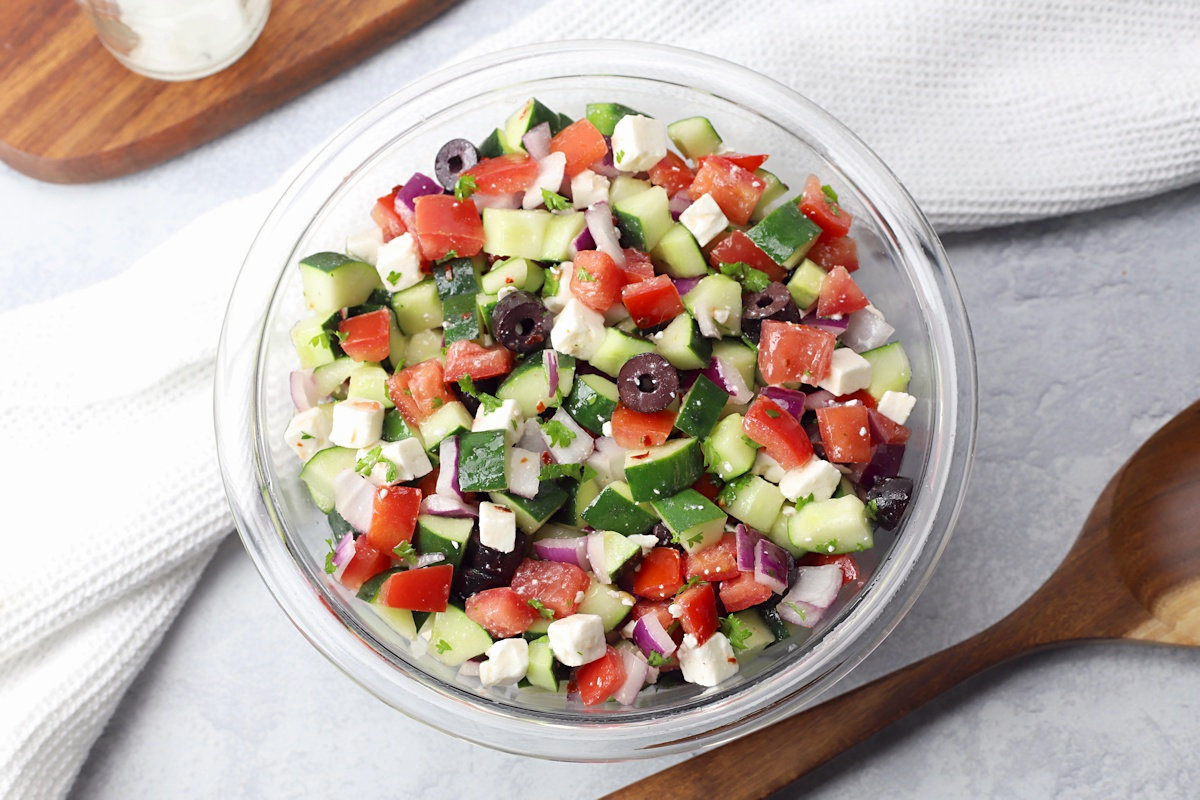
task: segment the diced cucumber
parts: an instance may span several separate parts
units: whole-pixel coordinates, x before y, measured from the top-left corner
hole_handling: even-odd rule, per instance
[[[480,158],[495,158],[507,152],[504,146],[501,129],[495,128],[481,143],[477,149]]]
[[[571,481],[563,481],[567,498],[563,505],[555,515],[554,519],[564,524],[578,527],[586,524],[582,517],[582,513],[600,492],[600,482],[593,478],[579,482]]]
[[[692,160],[715,153],[722,141],[709,120],[701,116],[696,116],[674,122],[667,126],[668,137],[685,157]]]
[[[789,537],[794,546],[803,550],[828,554],[852,553],[871,548],[873,544],[873,533],[864,503],[856,495],[847,495],[826,500],[807,503],[798,509],[789,522]]]
[[[573,357],[559,353],[558,358],[559,384],[553,396],[549,391],[549,379],[545,369],[543,357],[538,353],[524,361],[513,370],[496,391],[496,396],[502,400],[516,400],[524,417],[528,419],[536,416],[548,408],[559,406],[572,390],[574,381],[575,362]]]
[[[540,209],[533,210],[485,208],[482,213],[484,236],[484,252],[493,255],[537,260],[541,257],[543,244],[553,215],[548,211]]]
[[[366,301],[373,290],[384,288],[379,276],[373,265],[346,255],[330,252],[320,252],[300,260],[300,267],[303,291],[307,306],[315,312],[332,312],[340,309],[358,305]]]
[[[611,180],[609,190],[609,202],[610,206],[626,198],[649,190],[653,185],[648,181],[631,177],[627,175],[621,175]]]
[[[778,614],[776,607],[765,608],[760,605],[753,609],[760,617],[770,632],[773,637],[775,642],[783,641],[791,637],[791,631],[788,625],[782,621]]]
[[[575,380],[571,393],[562,406],[581,427],[598,436],[603,435],[603,424],[610,421],[619,401],[619,395],[615,382],[596,374],[587,374]]]
[[[540,484],[538,494],[533,498],[526,498],[501,492],[490,492],[491,501],[508,508],[514,512],[518,528],[526,534],[532,534],[543,525],[564,505],[568,496],[566,491],[553,482],[545,481]]]
[[[761,531],[773,542],[787,550],[794,556],[798,556],[806,552],[803,548],[799,548],[792,544],[789,534],[789,525],[791,517],[795,513],[795,508],[792,504],[785,501],[778,516],[770,529]]]
[[[483,333],[474,295],[452,295],[443,300],[443,343],[446,347],[456,341],[478,339]]]
[[[584,510],[581,516],[586,523],[597,530],[611,530],[626,536],[645,533],[657,522],[657,516],[633,501],[628,484],[622,481],[618,481],[605,486],[596,497]]]
[[[737,619],[740,624],[741,629],[749,632],[747,637],[742,640],[743,649],[739,651],[738,657],[740,658],[763,649],[777,640],[762,618],[754,609],[747,609],[730,615]]]
[[[878,401],[886,391],[903,392],[907,391],[911,373],[910,362],[900,342],[891,342],[860,354],[871,364],[871,382],[867,389],[868,393]]]
[[[604,530],[589,534],[589,561],[597,580],[607,584],[613,583],[624,568],[631,564],[641,551],[640,546],[616,531]],[[595,538],[600,539],[603,556],[599,565],[592,560],[596,548]]]
[[[377,599],[370,602],[370,606],[375,613],[384,620],[400,635],[408,640],[414,639],[416,634],[416,627],[413,612],[407,609],[395,608],[384,605]]]
[[[804,259],[795,270],[786,285],[793,299],[801,310],[809,309],[817,300],[826,274],[825,270],[809,259]]]
[[[503,131],[504,140],[512,151],[525,152],[522,142],[522,138],[526,132],[544,122],[548,124],[552,134],[557,132],[560,127],[559,115],[534,98],[530,98],[522,107],[512,114],[506,122]]]
[[[546,227],[537,260],[561,262],[571,258],[571,246],[586,226],[586,219],[583,212],[568,212],[570,213],[551,214],[551,218]]]
[[[493,311],[498,301],[498,295],[484,293],[476,294],[476,307],[481,320],[490,334],[494,335],[494,329],[492,325],[492,317]]]
[[[763,219],[767,214],[774,202],[787,192],[788,186],[772,173],[759,167],[754,174],[764,182],[764,189],[756,206],[751,215],[751,222],[757,222]]]
[[[337,330],[337,325],[340,315],[324,313],[319,313],[298,321],[291,330],[291,337],[302,368],[314,368],[333,362],[337,355],[333,348],[331,330]]]
[[[502,491],[508,488],[507,461],[507,433],[502,430],[486,430],[484,431],[462,433],[458,437],[458,474],[461,491]]]
[[[653,186],[648,190],[622,198],[614,203],[613,210],[622,240],[627,245],[648,252],[652,250],[675,223],[670,214],[668,195],[663,187]]]
[[[480,289],[479,275],[483,268],[483,259],[478,256],[472,258],[453,258],[434,265],[431,271],[437,287],[438,295],[444,300],[449,296],[464,295],[474,296]]]
[[[725,486],[718,496],[723,508],[732,516],[758,531],[767,531],[771,529],[776,519],[780,514],[784,498],[778,487],[755,475],[743,475]]]
[[[790,268],[800,261],[822,233],[822,229],[801,211],[796,203],[790,200],[781,204],[746,232],[747,237],[779,264],[785,268]]]
[[[519,290],[534,292],[541,288],[544,278],[544,272],[537,264],[523,258],[511,258],[495,264],[491,271],[484,275],[481,280],[482,291],[489,294],[498,294],[501,289],[510,286]]]
[[[361,364],[347,356],[342,356],[329,363],[316,368],[313,373],[314,386],[318,397],[325,397],[331,395],[348,380]]]
[[[629,115],[645,115],[622,104],[611,102],[603,102],[601,103],[588,103],[585,108],[585,116],[599,131],[603,136],[611,136],[618,121],[623,117]]]
[[[414,365],[432,359],[442,359],[442,334],[440,329],[434,328],[421,331],[409,337],[405,351],[405,364]]]
[[[672,496],[695,483],[703,473],[703,459],[698,441],[689,437],[669,441],[664,445],[627,452],[624,463],[625,477],[635,501],[653,501]]]
[[[703,336],[691,315],[685,312],[678,315],[655,339],[654,347],[670,364],[678,369],[700,369],[709,365],[712,349],[711,341]]]
[[[529,642],[528,661],[528,668],[526,674],[526,679],[532,686],[552,692],[558,692],[558,680],[555,674],[555,660],[549,642],[548,636],[541,636]]]
[[[381,589],[383,585],[390,576],[399,572],[404,571],[400,568],[390,568],[364,581],[355,596],[359,599],[368,602],[374,602],[378,597]]]
[[[410,336],[440,326],[443,320],[442,302],[438,295],[436,283],[431,279],[427,279],[415,285],[393,294],[391,302],[400,330],[405,334]]]
[[[703,454],[708,471],[716,475],[724,481],[728,481],[749,471],[754,462],[757,450],[744,434],[743,427],[743,415],[734,412],[719,420],[709,437],[703,441]]]
[[[470,431],[473,423],[473,418],[462,403],[458,401],[450,401],[434,411],[431,415],[418,424],[421,439],[427,452],[435,452],[442,441],[449,436],[462,434]]]
[[[711,274],[701,279],[682,299],[686,309],[695,319],[702,334],[709,338],[719,338],[727,335],[736,336],[741,334],[742,298],[742,287],[738,282],[723,274]]]
[[[382,404],[385,409],[392,409],[394,405],[387,392],[387,383],[389,376],[386,370],[374,363],[362,363],[349,375],[349,386],[346,397],[359,397],[374,400]]]
[[[338,447],[330,447],[317,452],[306,462],[300,473],[299,477],[306,485],[314,502],[321,511],[327,514],[333,511],[335,504],[333,486],[334,480],[339,473],[346,469],[353,469],[357,460],[357,453],[353,449]]]
[[[617,628],[629,614],[635,600],[634,596],[597,580],[592,580],[585,592],[583,599],[578,606],[577,613],[594,614],[600,617],[605,631],[611,631]],[[633,545],[636,550],[641,550]]]
[[[651,253],[652,259],[661,272],[673,278],[699,277],[708,273],[708,264],[699,245],[690,231],[683,224],[675,223],[661,238]]]
[[[470,659],[483,654],[492,645],[492,639],[484,628],[469,618],[463,610],[454,605],[448,605],[445,611],[431,614],[429,649],[429,654],[449,667],[458,666]]]
[[[724,407],[730,398],[729,394],[704,375],[699,375],[682,400],[674,426],[687,435],[700,439],[709,435],[716,424]]]
[[[757,365],[757,350],[738,339],[724,339],[713,344],[712,352],[713,356],[728,364],[738,371],[746,385],[752,388],[755,384],[755,372]]]
[[[718,507],[698,492],[689,488],[672,496],[651,502],[652,507],[688,553],[698,552],[713,546],[721,539],[728,516]]]
[[[408,340],[400,330],[393,312],[389,317],[389,354],[388,359],[392,372],[401,369],[406,365],[405,358]]]
[[[423,514],[417,517],[416,540],[416,547],[422,554],[443,553],[446,562],[457,568],[461,562],[467,542],[474,525],[473,519],[444,517]]]
[[[589,362],[594,367],[614,377],[618,376],[621,368],[630,358],[640,354],[654,352],[655,348],[652,344],[642,339],[636,338],[614,328],[608,327],[605,331],[605,337]]]

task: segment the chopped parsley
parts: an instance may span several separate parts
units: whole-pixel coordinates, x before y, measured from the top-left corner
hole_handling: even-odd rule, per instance
[[[548,608],[537,598],[532,598],[527,601],[527,604],[536,610],[543,619],[553,619],[554,615],[554,611]]]
[[[367,452],[365,456],[357,460],[354,471],[359,474],[365,476],[369,475],[377,464],[382,463],[386,464],[385,481],[391,483],[397,479],[397,470],[396,465],[382,456],[381,446],[376,446]]]
[[[493,395],[484,392],[478,391],[472,378],[468,375],[463,377],[458,380],[458,386],[464,393],[476,398],[484,409],[486,413],[492,413],[501,407],[502,401]],[[441,405],[440,398],[434,398],[435,408]]]
[[[698,584],[703,582],[703,579],[699,575],[694,575],[689,577],[686,583],[677,591],[675,596],[677,597]]]
[[[551,211],[569,210],[572,206],[571,202],[561,195],[546,188],[541,188],[541,194],[546,208]]]
[[[435,646],[436,649],[439,654],[443,654],[448,651],[452,649],[452,645],[450,645],[447,641],[443,639],[439,639]]]
[[[625,160],[625,150],[621,150],[616,152],[615,157],[615,161],[620,162]]]
[[[747,639],[751,638],[752,632],[739,617],[732,615],[720,618],[719,625],[720,631],[725,634],[734,650],[744,650],[748,648]]]
[[[542,295],[548,297],[557,294],[560,284],[558,276],[555,270],[548,270],[545,272],[544,283],[542,289]]]
[[[568,447],[575,439],[577,434],[560,421],[552,419],[541,424],[541,428],[548,439],[552,447]]]
[[[792,602],[786,602],[785,604],[791,609],[799,616],[801,620],[806,620],[807,616],[805,611]]]
[[[771,408],[766,408],[765,412],[768,417],[774,419],[780,418],[782,416],[781,411]]]
[[[810,503],[814,502],[815,498],[813,493],[809,493],[808,495],[798,498],[795,502],[795,507],[797,510]]]
[[[576,274],[576,279],[583,282],[595,282],[597,279],[586,268],[580,267]]]
[[[338,330],[332,332],[337,338],[340,343],[344,343],[348,337],[349,333],[345,331]]]
[[[401,273],[396,271],[390,271],[388,274],[386,279],[389,284],[396,285],[400,280],[403,277]]]
[[[440,408],[444,403],[443,398],[436,396],[432,398],[431,403],[434,408]]]
[[[578,464],[566,464],[550,463],[552,464],[542,464],[539,476],[540,481],[554,480],[560,478],[566,477],[582,481],[583,466]]]
[[[698,544],[702,541],[703,537],[703,532],[698,532],[687,539],[687,544],[694,546]]]
[[[316,438],[307,432],[302,432],[300,438],[302,440],[308,440]]]
[[[319,347],[328,343],[327,336],[325,333],[320,333],[313,336],[308,342],[311,347]]]
[[[840,210],[838,196],[836,192],[830,185],[826,184],[821,186],[821,190],[825,198],[831,212],[836,216],[840,216]]]
[[[454,189],[454,194],[456,201],[460,202],[464,201],[477,191],[477,184],[475,176],[468,174],[461,174],[457,180]]]
[[[417,566],[418,554],[409,541],[401,541],[393,550],[394,555],[404,561],[411,567]]]
[[[458,379],[457,383],[461,391],[472,396],[476,396],[476,390],[473,379],[469,374]]]
[[[325,572],[332,575],[336,572],[337,568],[333,561],[336,551],[334,540],[331,538],[325,540],[329,548],[325,558]]]
[[[866,504],[866,513],[869,520],[873,522],[877,519],[878,511],[878,502],[876,498],[871,498]]]
[[[652,650],[647,659],[650,666],[655,667],[660,667],[670,663],[670,658],[664,656],[657,651]]]

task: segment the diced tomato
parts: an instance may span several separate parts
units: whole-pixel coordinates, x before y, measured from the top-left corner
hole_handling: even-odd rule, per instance
[[[786,469],[802,466],[810,460],[813,454],[813,448],[808,435],[798,420],[784,408],[770,398],[759,395],[750,406],[743,419],[743,430],[749,438],[763,446],[764,451]]]
[[[581,700],[587,705],[597,705],[606,701],[625,682],[626,674],[622,659],[612,646],[606,646],[605,655],[578,668],[576,672],[576,682]]]
[[[677,288],[668,276],[661,275],[650,279],[627,285],[622,289],[622,300],[638,328],[648,328],[663,324],[673,319],[685,310]]]
[[[713,483],[709,473],[705,472],[701,476],[691,487],[709,500],[715,502],[720,491],[717,486]]]
[[[825,275],[819,293],[817,307],[817,315],[821,317],[850,314],[867,306],[869,301],[843,266],[836,266]]]
[[[765,188],[765,182],[752,172],[721,156],[704,157],[688,191],[693,200],[699,199],[703,194],[710,194],[727,218],[736,225],[743,225],[747,223]]]
[[[655,272],[651,257],[647,254],[635,248],[624,248],[625,266],[621,268],[624,275],[625,283],[630,284],[649,279],[655,277]]]
[[[421,492],[423,497],[435,494],[437,490],[437,481],[440,470],[439,466],[435,466],[432,472],[428,473],[417,481],[417,487]]]
[[[618,445],[627,449],[634,449],[657,446],[665,444],[674,425],[677,413],[667,409],[657,412],[638,412],[618,403],[612,417],[612,435]]]
[[[810,175],[806,180],[799,206],[801,211],[824,230],[834,236],[844,236],[849,232],[852,222],[852,215],[826,196],[819,179],[814,175]]]
[[[589,121],[585,117],[564,128],[550,140],[550,152],[561,152],[566,156],[565,175],[570,178],[581,172],[604,157],[608,151],[608,145],[600,131]]]
[[[395,211],[395,199],[402,186],[396,186],[388,195],[378,198],[371,212],[371,217],[381,231],[385,242],[389,241],[401,235],[408,230],[400,215]]]
[[[343,572],[341,578],[342,584],[352,591],[357,591],[366,581],[384,571],[392,566],[390,551],[382,551],[372,546],[365,535],[358,537],[355,541],[355,552]]]
[[[393,374],[388,381],[387,388],[389,397],[409,423],[417,424],[425,419],[445,404],[456,400],[454,395],[445,387],[442,363],[436,359],[431,359],[403,369]]]
[[[690,186],[695,178],[695,174],[682,158],[673,152],[669,151],[666,156],[649,170],[649,178],[652,184],[663,187],[670,197]]]
[[[832,237],[827,233],[823,233],[807,252],[806,257],[827,271],[837,266],[843,266],[847,271],[852,273],[858,269],[859,265],[856,242],[852,237]]]
[[[619,297],[624,280],[622,271],[608,254],[601,251],[585,250],[577,253],[574,262],[574,271],[570,281],[570,289],[573,295],[588,307],[600,312],[606,311],[614,305]]]
[[[876,400],[865,390],[861,389],[845,395],[837,396],[835,399],[838,404],[845,404],[857,401],[870,409],[875,408],[877,404]]]
[[[372,546],[390,554],[401,542],[410,541],[414,532],[422,495],[419,489],[403,486],[391,486],[378,488],[375,494],[372,519],[366,535]]]
[[[749,608],[766,600],[771,596],[773,590],[756,581],[753,572],[739,572],[735,577],[721,583],[719,589],[719,595],[726,612],[731,613]]]
[[[771,281],[782,281],[786,276],[786,271],[761,249],[742,231],[735,230],[716,241],[708,250],[708,261],[715,268],[719,268],[720,264],[741,262],[766,273]]]
[[[814,386],[827,377],[831,366],[836,339],[833,333],[805,325],[774,320],[765,320],[762,325],[757,363],[766,383],[772,385],[803,382]]]
[[[745,154],[733,152],[721,153],[721,157],[751,172],[757,170],[768,159],[768,155],[762,154]]]
[[[828,460],[837,463],[862,463],[870,460],[872,443],[869,428],[868,408],[860,405],[843,405],[816,409],[816,414],[822,443]]]
[[[390,347],[390,326],[391,312],[386,308],[344,319],[339,325],[339,332],[345,335],[341,341],[341,347],[350,358],[361,362],[377,362],[388,358]]]
[[[631,610],[631,617],[634,621],[647,614],[655,614],[665,631],[669,629],[675,621],[670,612],[669,607],[674,597],[659,601],[652,601],[643,599],[636,602]]]
[[[406,570],[393,574],[385,580],[380,592],[381,602],[389,607],[428,612],[442,612],[447,608],[454,568],[448,564]]]
[[[680,622],[684,632],[692,634],[700,646],[718,630],[718,618],[715,594],[711,583],[701,582],[680,594],[675,600],[681,611]]]
[[[578,605],[577,597],[581,597],[591,581],[585,572],[577,566],[560,562],[525,559],[518,567],[510,583],[512,589],[525,600],[537,599],[546,607],[553,611],[556,619],[575,614]]]
[[[474,381],[504,375],[510,372],[514,365],[514,354],[500,344],[485,347],[469,340],[457,340],[447,348],[443,378],[446,383],[453,383],[464,377],[471,377]]]
[[[665,600],[673,597],[684,583],[684,572],[683,554],[676,549],[665,547],[655,547],[643,557],[634,574],[632,590],[636,595],[653,600]]]
[[[705,581],[714,582],[725,580],[738,574],[736,554],[736,537],[733,532],[724,533],[717,545],[686,555],[686,579],[697,577]]]
[[[832,555],[831,554],[809,553],[803,554],[797,562],[801,566],[821,566],[836,564],[842,569],[843,575],[842,586],[858,580],[860,571],[855,559],[849,554]]]
[[[478,592],[465,600],[465,612],[468,617],[482,626],[495,638],[505,638],[523,634],[539,617],[539,612],[524,599],[509,587],[499,587]]]
[[[483,159],[464,173],[475,178],[476,189],[479,193],[489,195],[522,192],[532,186],[537,177],[538,167],[536,160],[523,153],[514,153]]]
[[[453,251],[459,258],[477,255],[482,249],[484,238],[482,222],[474,202],[457,202],[451,195],[423,195],[415,200],[414,232],[423,258],[429,260],[441,259]]]
[[[869,407],[868,412],[873,431],[882,434],[877,440],[875,436],[871,437],[876,443],[891,444],[905,444],[909,438],[911,432],[909,428],[896,422],[873,408]]]

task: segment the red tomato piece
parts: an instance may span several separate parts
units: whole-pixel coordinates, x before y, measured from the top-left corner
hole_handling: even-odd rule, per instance
[[[836,266],[824,276],[819,294],[816,314],[821,317],[850,314],[867,306],[869,301],[843,266]]]
[[[573,177],[604,157],[608,151],[608,144],[598,129],[585,117],[564,128],[550,140],[550,152],[562,152],[566,158],[565,173],[566,177]]]
[[[877,441],[884,444],[905,444],[911,433],[910,429],[904,425],[898,423],[871,407],[867,407],[873,434],[880,434]],[[876,436],[872,435],[873,440],[876,440]]]
[[[733,152],[722,153],[721,157],[747,170],[752,172],[758,169],[769,158],[764,154],[745,154]]]
[[[673,597],[684,583],[684,569],[683,554],[676,549],[665,547],[655,547],[643,557],[634,573],[632,591],[639,596],[653,600],[666,600]]]
[[[837,463],[864,463],[870,460],[872,444],[869,427],[868,409],[860,405],[843,405],[816,409],[816,414],[822,443],[828,460]]]
[[[577,566],[560,562],[525,559],[517,569],[510,584],[512,589],[525,600],[537,599],[546,607],[553,611],[556,619],[575,614],[580,598],[590,584],[590,580],[585,572]]]
[[[399,543],[410,541],[414,532],[422,495],[420,489],[404,486],[390,486],[377,489],[374,501],[372,519],[366,537],[372,546],[390,554]]]
[[[407,570],[393,574],[386,579],[380,591],[380,597],[383,604],[390,607],[429,612],[442,612],[447,608],[453,574],[453,566],[446,564]]]
[[[437,481],[440,470],[439,466],[435,466],[432,472],[428,473],[417,481],[417,487],[421,492],[423,497],[437,493]]]
[[[424,195],[415,200],[414,232],[423,259],[430,260],[440,259],[453,252],[460,257],[476,256],[482,249],[484,238],[482,222],[475,204],[471,202],[457,202],[452,195]]]
[[[826,196],[819,179],[814,175],[810,175],[806,180],[799,206],[801,211],[826,232],[834,236],[844,236],[849,232],[852,222],[852,215]]]
[[[733,532],[724,533],[717,545],[686,555],[686,579],[697,577],[705,581],[714,582],[725,580],[738,574],[736,555],[736,537]]]
[[[701,582],[680,594],[675,600],[681,611],[680,621],[683,631],[694,636],[698,645],[702,645],[718,628],[718,618],[715,594],[711,583]]]
[[[719,589],[719,595],[726,612],[731,613],[743,610],[762,603],[771,596],[772,590],[754,579],[754,572],[739,572],[736,576],[721,583]]]
[[[774,320],[764,320],[761,330],[761,336],[757,363],[766,383],[772,385],[803,382],[815,386],[829,375],[836,338],[832,333],[805,325]]]
[[[357,591],[366,581],[384,571],[392,566],[390,551],[382,551],[371,545],[366,536],[359,536],[355,541],[355,552],[343,572],[341,578],[342,584],[352,591]]]
[[[622,290],[622,300],[638,328],[650,328],[670,321],[683,312],[684,307],[678,291],[671,279],[664,274],[650,279],[626,285]]]
[[[477,191],[482,194],[508,194],[523,192],[533,184],[537,176],[538,168],[536,160],[523,153],[513,153],[491,158],[485,158],[463,173],[474,177]]]
[[[781,281],[787,276],[787,272],[762,250],[742,231],[736,230],[718,239],[715,244],[711,246],[708,252],[708,261],[714,268],[719,269],[720,264],[742,262],[767,274],[771,281]]]
[[[626,262],[625,266],[621,268],[624,275],[625,283],[630,284],[650,279],[656,275],[653,264],[649,255],[635,248],[623,248]]]
[[[603,313],[613,306],[619,297],[624,281],[623,273],[610,256],[602,251],[586,250],[576,253],[570,287],[572,294],[588,307]]]
[[[471,377],[474,381],[504,375],[510,372],[514,365],[514,354],[500,344],[485,347],[469,340],[458,340],[449,345],[445,356],[444,379],[445,383],[453,383],[464,377]]]
[[[855,239],[848,237],[832,237],[827,233],[823,233],[807,252],[806,257],[827,271],[837,266],[842,266],[851,273],[857,270],[859,266],[856,243]]]
[[[657,446],[665,444],[674,425],[676,417],[676,412],[669,410],[648,413],[635,411],[619,403],[612,416],[612,436],[619,445],[627,449],[634,449]]]
[[[800,566],[821,566],[835,564],[841,568],[843,573],[842,586],[858,580],[860,572],[857,563],[851,555],[847,554],[834,555],[809,552],[803,555],[797,562]]]
[[[747,436],[762,446],[765,452],[777,461],[785,469],[791,469],[807,463],[814,453],[811,440],[799,421],[779,404],[760,394],[752,403],[743,419],[743,429]]]
[[[838,396],[835,399],[838,404],[847,404],[856,401],[871,409],[875,408],[877,404],[876,400],[866,390],[860,389],[849,394]]]
[[[649,178],[652,184],[663,187],[670,197],[690,186],[694,180],[695,174],[681,157],[673,152],[668,151],[667,155],[649,170]]]
[[[652,601],[643,599],[636,602],[631,610],[631,619],[636,620],[647,614],[655,614],[664,630],[668,630],[676,622],[668,609],[674,597],[659,601]]]
[[[379,310],[347,318],[339,324],[339,332],[344,334],[340,344],[345,353],[353,359],[362,362],[378,362],[387,358],[390,350],[390,311],[386,309]]]
[[[539,617],[539,613],[528,602],[509,587],[499,587],[478,592],[465,600],[465,612],[468,617],[482,626],[495,638],[505,638],[523,634]]]
[[[710,474],[706,472],[690,487],[711,501],[716,502],[719,491],[718,487],[712,482]]]
[[[396,186],[389,194],[379,198],[371,211],[371,217],[381,231],[385,242],[389,241],[407,232],[407,227],[401,217],[395,210],[395,199],[402,186]]]
[[[747,223],[765,188],[765,182],[752,172],[721,156],[704,157],[688,191],[693,200],[699,199],[703,194],[710,194],[727,218],[736,225],[743,225]]]
[[[395,372],[388,380],[388,395],[407,421],[412,424],[417,424],[429,416],[446,403],[456,400],[455,396],[445,388],[442,362],[436,359],[431,359]]]
[[[605,655],[578,668],[576,672],[576,681],[581,700],[587,705],[597,705],[604,702],[621,687],[627,677],[621,656],[610,646],[606,646]]]

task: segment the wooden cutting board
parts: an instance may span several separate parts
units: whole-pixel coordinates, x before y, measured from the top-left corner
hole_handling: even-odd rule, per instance
[[[452,5],[456,0],[273,0],[271,14],[260,38],[243,58],[222,72],[196,81],[173,83],[144,78],[124,68],[99,42],[89,19],[74,0],[0,0],[0,159],[22,172],[45,181],[76,183],[111,178],[157,164],[234,129],[323,82],[421,25]]]

